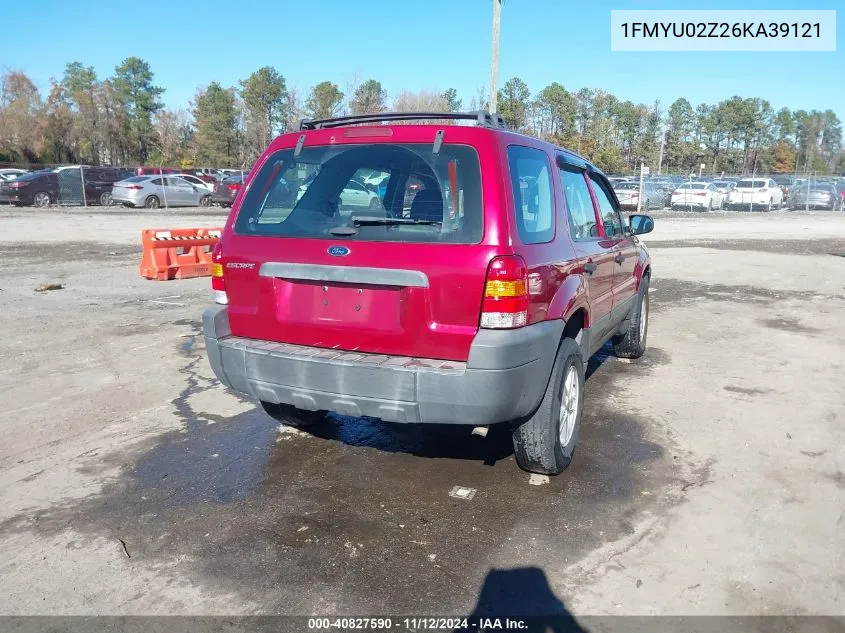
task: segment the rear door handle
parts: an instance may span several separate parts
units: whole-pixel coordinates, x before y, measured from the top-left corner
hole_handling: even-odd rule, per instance
[[[626,258],[624,255],[621,254],[616,256],[614,261],[619,265],[623,264]]]
[[[586,274],[591,275],[597,270],[597,264],[596,264],[592,262],[587,262],[589,263],[584,264],[583,269]]]

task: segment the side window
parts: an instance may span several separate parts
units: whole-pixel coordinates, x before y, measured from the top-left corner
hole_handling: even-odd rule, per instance
[[[600,213],[607,237],[611,238],[623,235],[624,231],[621,215],[612,202],[612,197],[607,188],[600,177],[594,174],[590,174],[590,179],[592,182],[592,188],[598,204]]]
[[[157,178],[150,181],[150,185],[157,186],[162,186],[163,184],[163,179],[161,178]]]
[[[508,149],[508,158],[518,233],[523,243],[528,244],[543,243],[551,241],[554,235],[554,203],[551,173],[548,159],[545,152],[531,148],[511,145]]]
[[[583,170],[573,166],[567,165],[561,169],[561,174],[571,234],[575,240],[591,239],[597,237],[597,223],[594,208]]]

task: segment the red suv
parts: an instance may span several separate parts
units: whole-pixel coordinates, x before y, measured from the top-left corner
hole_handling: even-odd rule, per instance
[[[296,411],[332,411],[402,423],[511,424],[517,463],[528,471],[557,475],[569,465],[581,426],[586,362],[609,338],[622,358],[639,358],[645,351],[649,297],[650,257],[635,235],[653,230],[653,220],[638,214],[625,221],[608,179],[584,158],[548,143],[507,130],[499,116],[484,113],[382,114],[303,121],[298,132],[281,135],[265,151],[237,196],[213,257],[212,280],[216,304],[204,312],[204,334],[211,366],[223,385],[258,398],[269,415],[297,425],[316,418]],[[431,120],[474,119],[478,125],[431,124]],[[428,120],[427,124],[385,124],[399,119]]]

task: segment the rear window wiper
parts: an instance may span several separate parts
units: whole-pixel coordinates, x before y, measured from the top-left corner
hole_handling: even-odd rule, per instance
[[[353,219],[353,226],[383,225],[385,226],[404,225],[420,225],[441,226],[443,221],[435,220],[426,220],[411,218],[388,218],[366,217],[357,217]]]

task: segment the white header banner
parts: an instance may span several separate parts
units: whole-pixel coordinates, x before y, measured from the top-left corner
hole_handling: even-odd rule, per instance
[[[733,51],[737,52],[760,51],[836,51],[836,10],[611,10],[611,51]]]

